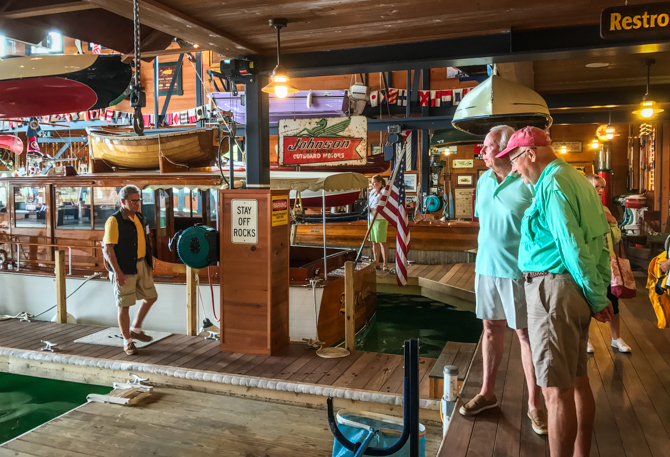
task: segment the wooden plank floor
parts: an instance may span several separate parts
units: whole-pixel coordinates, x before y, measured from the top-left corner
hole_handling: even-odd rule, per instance
[[[96,403],[86,404],[0,446],[0,457],[65,457],[88,456],[123,457],[197,457],[208,455],[251,457],[326,457],[332,455],[333,437],[328,427],[326,413],[322,410],[191,391],[157,388],[149,399],[133,407]],[[428,425],[426,432],[426,456],[435,456],[441,440],[441,427]]]
[[[475,263],[463,263],[459,264],[429,265],[412,264],[408,267],[408,277],[422,278],[445,285],[471,292],[474,291],[475,269]]]
[[[589,357],[588,374],[596,403],[596,412],[591,457],[670,457],[670,329],[658,329],[654,312],[642,283],[638,282],[637,298],[621,301],[620,312],[622,338],[632,347],[632,354],[621,354],[610,347],[611,336],[609,325],[592,321],[590,337],[596,353]],[[527,392],[523,378],[518,340],[509,329],[505,337],[505,350],[496,385],[496,394],[501,402],[501,407],[487,411],[473,418],[467,418],[455,413],[439,457],[536,456],[549,455],[546,440],[533,433],[527,418]],[[482,380],[482,357],[479,349],[460,397],[468,400],[479,392]]]
[[[40,339],[56,343],[61,353],[107,360],[128,361],[193,370],[252,376],[256,377],[395,394],[402,395],[403,356],[365,352],[357,352],[345,358],[329,359],[318,357],[315,351],[300,343],[292,343],[281,355],[269,356],[224,352],[219,351],[218,343],[199,337],[175,334],[141,349],[139,356],[128,356],[119,347],[74,343],[76,339],[99,331],[104,327],[74,324],[60,324],[38,321],[27,323],[13,319],[0,322],[0,347],[36,351],[42,346]],[[429,398],[429,374],[436,359],[420,358],[420,394],[422,398]]]

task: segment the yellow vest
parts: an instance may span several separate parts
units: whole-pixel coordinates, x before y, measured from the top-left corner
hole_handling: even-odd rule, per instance
[[[670,291],[666,287],[664,295],[658,295],[655,288],[659,278],[664,278],[662,282],[665,286],[667,278],[667,273],[662,272],[658,263],[667,260],[667,251],[655,257],[650,263],[648,270],[648,278],[646,287],[649,291],[649,297],[652,304],[658,320],[658,328],[662,329],[667,327],[670,316]]]

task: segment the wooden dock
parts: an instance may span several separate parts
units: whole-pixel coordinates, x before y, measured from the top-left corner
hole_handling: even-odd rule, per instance
[[[637,298],[621,301],[620,309],[622,338],[632,347],[632,354],[621,354],[610,347],[611,336],[609,326],[592,321],[590,336],[596,353],[589,357],[588,374],[596,402],[596,412],[591,457],[659,457],[670,456],[670,329],[658,329],[656,318],[642,283],[638,283]],[[505,337],[505,350],[496,385],[496,394],[501,403],[501,407],[487,411],[473,418],[466,418],[455,412],[439,457],[536,456],[549,456],[546,439],[533,433],[527,416],[527,390],[524,382],[518,382],[524,377],[520,356],[520,346],[512,331],[508,330]],[[479,392],[482,380],[482,352],[478,349],[460,398],[467,401]],[[460,408],[463,400],[459,400],[455,409]]]
[[[130,407],[97,403],[88,403],[0,446],[0,457],[74,457],[79,456],[132,457],[200,457],[206,455],[215,455],[235,457],[328,457],[332,455],[333,436],[328,426],[326,412],[322,410],[219,395],[163,388],[156,388],[151,396],[136,406]],[[426,432],[426,455],[435,456],[441,440],[441,427],[428,424]]]

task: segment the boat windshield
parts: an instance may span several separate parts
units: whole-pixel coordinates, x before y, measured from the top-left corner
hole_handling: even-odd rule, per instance
[[[46,227],[46,220],[47,208],[45,187],[14,187],[14,209],[16,217],[16,227]]]

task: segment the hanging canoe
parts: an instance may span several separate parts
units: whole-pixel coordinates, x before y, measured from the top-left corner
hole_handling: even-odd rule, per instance
[[[96,109],[104,109],[121,96],[128,87],[131,79],[131,67],[121,62],[121,56],[86,54],[82,55],[55,55],[0,58],[0,118],[17,118],[79,112]]]
[[[535,126],[545,130],[551,126],[552,120],[546,102],[538,93],[527,87],[494,75],[470,91],[462,100],[455,112],[452,124],[455,128],[474,135],[486,135],[491,128],[498,125],[509,125],[515,128],[521,128],[527,126]]]
[[[0,135],[0,149],[6,149],[16,154],[21,154],[23,151],[23,144],[22,140],[18,137],[13,135]]]
[[[132,132],[91,129],[88,133],[90,155],[95,159],[100,159],[114,166],[131,169],[158,169],[160,155],[176,166],[201,167],[211,166],[215,161],[218,150],[218,144],[214,140],[214,130],[209,129],[173,130],[168,129],[156,130],[147,130],[143,136],[138,136]]]

